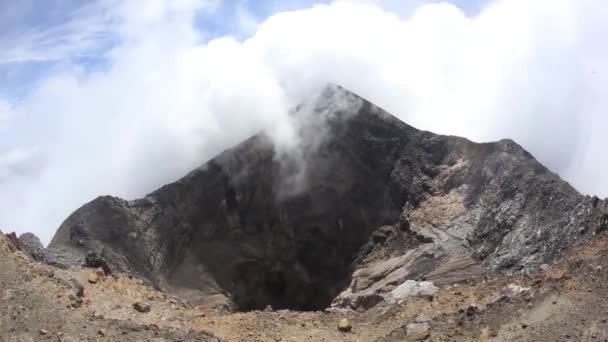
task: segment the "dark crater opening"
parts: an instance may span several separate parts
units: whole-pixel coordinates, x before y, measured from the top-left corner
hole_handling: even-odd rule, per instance
[[[363,212],[359,211],[344,215],[331,217],[299,218],[300,224],[286,225],[285,219],[270,218],[261,224],[255,220],[246,220],[246,225],[262,227],[254,231],[241,227],[227,233],[221,240],[232,238],[238,240],[227,248],[224,243],[213,247],[208,241],[199,248],[198,260],[216,260],[221,261],[216,263],[205,263],[210,266],[209,271],[234,304],[234,309],[240,311],[263,310],[269,305],[275,310],[286,309],[302,311],[319,311],[329,307],[334,299],[350,284],[354,262],[365,250],[364,246],[371,240],[372,229],[396,218],[392,215],[384,220],[377,216],[372,223],[365,221],[370,218]]]
[[[260,265],[250,265],[249,270],[244,272],[234,280],[238,285],[232,289],[232,299],[238,311],[264,310],[269,305],[275,310],[287,309],[301,311],[318,311],[327,308],[333,300],[350,282],[350,269],[334,269],[335,275],[330,279],[323,280],[316,274],[307,274],[300,265],[291,264],[284,267],[271,269]]]
[[[204,291],[210,279],[217,284],[217,288],[232,301],[234,311],[265,310],[269,305],[275,310],[287,309],[301,311],[319,311],[329,307],[334,299],[350,284],[354,262],[364,250],[363,246],[370,241],[372,232],[385,223],[395,222],[396,217],[372,216],[361,210],[354,210],[347,213],[339,211],[333,215],[306,217],[301,215],[302,211],[277,209],[269,212],[282,212],[284,216],[278,217],[261,208],[246,211],[239,202],[239,210],[245,219],[241,220],[235,215],[232,228],[226,229],[209,228],[213,234],[203,229],[198,231],[189,248],[193,253],[182,262],[177,273],[182,275],[171,277],[173,284],[183,288],[197,288]],[[222,222],[221,226],[226,227],[231,224]],[[384,212],[378,209],[376,213]],[[204,271],[199,271],[203,265]]]

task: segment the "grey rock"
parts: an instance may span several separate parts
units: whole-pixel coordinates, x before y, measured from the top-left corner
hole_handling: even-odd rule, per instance
[[[494,304],[501,304],[508,303],[511,301],[511,297],[509,295],[505,294],[501,294],[495,298],[491,303]]]
[[[427,323],[431,321],[432,319],[428,316],[424,314],[419,314],[415,319],[415,323]]]
[[[405,299],[409,297],[417,296],[424,297],[426,296],[431,297],[439,290],[432,282],[425,281],[419,282],[412,280],[407,280],[391,291],[391,295],[395,300],[400,301]]]
[[[69,282],[69,284],[72,288],[74,292],[75,295],[80,298],[80,297],[84,297],[84,287],[77,279],[73,278],[71,278]]]
[[[100,268],[104,271],[105,275],[112,275],[112,271],[110,267],[108,262],[104,258],[93,251],[91,251],[86,255],[85,260],[84,266],[86,267],[93,268]]]
[[[427,323],[414,323],[406,325],[406,335],[408,340],[413,341],[420,341],[428,339],[430,337],[431,331],[430,325]]]
[[[10,232],[12,233],[5,234],[6,239],[7,238],[11,245],[11,249],[14,251],[17,250],[17,251],[21,250],[21,245],[19,240],[15,232]]]
[[[83,303],[83,299],[79,296],[73,295],[75,294],[70,294],[68,297],[69,300],[70,298],[71,304],[70,302],[71,307],[75,308],[79,308],[81,307]]]
[[[25,233],[20,235],[18,239],[20,244],[21,249],[26,253],[31,256],[33,260],[39,261],[41,262],[45,260],[45,251],[44,247],[41,242],[37,236],[31,233]]]
[[[145,302],[137,302],[133,304],[133,308],[138,311],[144,313],[146,313],[151,311],[151,305]]]

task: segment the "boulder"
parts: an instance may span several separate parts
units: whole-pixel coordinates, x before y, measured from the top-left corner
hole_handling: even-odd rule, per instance
[[[409,297],[433,297],[439,289],[438,287],[434,286],[432,282],[427,281],[423,281],[419,282],[414,280],[408,280],[403,283],[391,291],[392,298],[398,302],[401,302],[405,299]]]
[[[31,256],[33,260],[42,262],[45,261],[45,250],[39,238],[35,235],[31,233],[25,233],[20,235],[18,239],[21,249],[30,256]]]

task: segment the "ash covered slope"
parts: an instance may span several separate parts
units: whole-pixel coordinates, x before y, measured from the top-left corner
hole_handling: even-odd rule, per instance
[[[300,109],[299,115],[308,115],[300,131],[302,142],[296,152],[281,154],[266,135],[260,134],[219,155],[177,182],[167,185],[140,200],[128,201],[112,197],[100,197],[77,210],[62,224],[50,245],[51,252],[83,258],[88,251],[97,251],[115,270],[138,273],[162,288],[191,293],[210,303],[226,302],[243,310],[266,307],[301,309],[319,309],[325,307],[361,274],[354,271],[401,257],[415,249],[433,250],[422,260],[397,263],[397,268],[407,268],[400,278],[384,285],[394,286],[410,277],[425,275],[439,277],[445,273],[445,257],[457,256],[490,271],[529,271],[555,258],[577,238],[595,226],[591,199],[583,196],[512,141],[478,144],[459,137],[444,136],[417,130],[393,117],[372,104],[337,86],[329,86],[319,97],[312,107]],[[367,279],[368,283],[378,282],[381,277]]]

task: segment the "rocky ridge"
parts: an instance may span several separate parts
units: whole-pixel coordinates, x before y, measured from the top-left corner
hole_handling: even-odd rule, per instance
[[[483,143],[421,131],[402,122],[371,103],[338,86],[329,86],[310,102],[298,107],[293,114],[299,128],[298,146],[285,149],[262,132],[219,155],[181,179],[163,187],[141,199],[129,201],[105,195],[86,204],[66,219],[46,250],[34,234],[0,234],[0,286],[6,291],[0,298],[0,339],[79,341],[107,340],[264,341],[432,341],[591,340],[608,338],[604,311],[608,308],[605,270],[608,266],[608,201],[582,195],[511,140]]]
[[[100,255],[113,270],[139,275],[159,289],[180,294],[198,302],[241,310],[262,309],[269,305],[278,309],[318,310],[331,306],[365,310],[379,303],[394,300],[394,289],[407,280],[430,281],[440,286],[493,273],[528,274],[557,259],[570,246],[602,229],[606,202],[583,195],[539,163],[535,158],[510,139],[492,143],[475,143],[460,137],[438,135],[410,127],[371,103],[338,86],[329,86],[309,105],[300,107],[294,116],[302,122],[299,133],[302,142],[295,151],[283,154],[263,132],[215,157],[185,177],[138,200],[128,201],[105,195],[81,207],[64,222],[49,246],[55,259],[83,259],[90,252]]]

